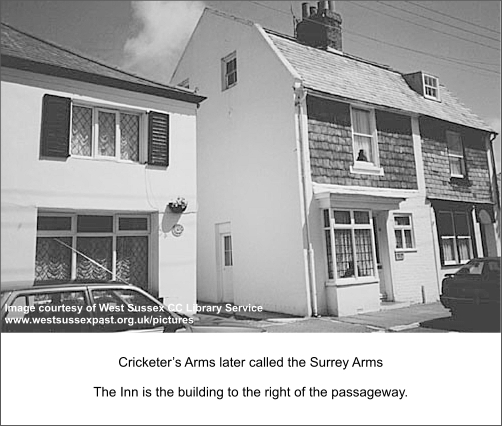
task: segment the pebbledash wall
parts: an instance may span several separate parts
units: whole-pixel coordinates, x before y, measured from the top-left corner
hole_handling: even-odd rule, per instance
[[[39,211],[64,212],[88,212],[106,214],[129,213],[149,215],[151,224],[150,239],[149,290],[167,302],[190,304],[195,303],[196,285],[196,105],[154,96],[22,71],[2,68],[1,127],[2,150],[1,167],[2,284],[21,285],[33,281],[35,273],[35,255],[37,232],[37,215]],[[137,111],[157,111],[170,115],[170,164],[167,169],[128,162],[73,158],[60,161],[40,158],[41,115],[43,98],[46,94],[70,98],[74,100],[114,108],[133,108]],[[182,215],[171,213],[167,205],[176,196],[186,197],[189,209]],[[182,235],[176,238],[170,231],[175,222],[185,227]]]
[[[384,176],[354,174],[349,172],[354,159],[349,105],[344,103],[311,98],[308,102],[308,120],[311,175],[314,183],[362,187],[395,191],[404,195],[405,201],[400,202],[400,210],[390,210],[385,223],[378,223],[379,230],[385,233],[382,239],[386,247],[380,247],[381,255],[386,248],[388,267],[386,278],[389,298],[394,301],[415,303],[437,301],[440,293],[440,284],[437,272],[439,268],[434,230],[434,215],[430,204],[426,199],[426,185],[423,166],[422,145],[418,118],[379,110],[375,110],[380,165],[384,170]],[[324,238],[322,229],[313,230],[316,239],[314,243],[316,254],[316,279],[320,312],[342,316],[379,308],[379,301],[371,290],[361,285],[336,287],[337,295],[335,303],[328,295],[329,288],[324,284],[328,282],[325,265]],[[412,213],[415,242],[415,249],[404,252],[403,260],[396,260],[393,213]],[[314,229],[322,219],[311,220],[311,225]]]

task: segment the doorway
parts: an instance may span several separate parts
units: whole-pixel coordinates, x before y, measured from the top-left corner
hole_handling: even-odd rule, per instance
[[[394,299],[392,284],[389,248],[389,244],[387,232],[387,223],[389,215],[389,211],[373,211],[373,226],[375,242],[375,247],[379,280],[380,284],[380,295],[381,301],[393,301]]]

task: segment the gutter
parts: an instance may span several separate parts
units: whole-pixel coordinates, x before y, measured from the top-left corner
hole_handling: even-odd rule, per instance
[[[141,77],[134,77],[139,81],[135,82],[118,78],[93,73],[30,60],[2,54],[1,57],[1,63],[2,67],[10,68],[73,80],[119,89],[161,97],[185,102],[198,105],[207,98],[189,91],[156,83],[151,83],[146,80],[143,83]]]
[[[308,271],[307,278],[307,294],[308,316],[318,317],[317,294],[314,272],[314,255],[312,247],[311,236],[309,221],[309,208],[307,202],[308,196],[307,187],[305,148],[303,117],[303,107],[307,93],[300,80],[296,80],[294,84],[295,98],[295,105],[298,122],[298,133],[299,151],[301,175],[302,197],[302,205],[305,222],[305,236],[307,247],[307,267]]]

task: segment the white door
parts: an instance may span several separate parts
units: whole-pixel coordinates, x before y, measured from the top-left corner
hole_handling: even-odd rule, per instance
[[[232,242],[231,233],[220,234],[221,262],[221,272],[222,294],[223,302],[234,303],[233,280],[233,273],[232,271],[233,263]]]

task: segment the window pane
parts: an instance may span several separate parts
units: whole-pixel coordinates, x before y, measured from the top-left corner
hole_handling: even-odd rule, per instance
[[[59,242],[58,240],[71,247],[72,241],[72,237],[54,237],[44,238],[38,237],[36,243],[35,276],[35,281],[43,281],[54,280],[63,281],[70,280],[71,276],[71,266],[72,250]]]
[[[338,224],[350,224],[351,222],[350,212],[348,211],[334,211],[334,215],[335,223]]]
[[[464,162],[463,158],[449,156],[450,167],[450,171],[452,175],[456,175],[463,176],[464,174],[464,168],[463,166]]]
[[[92,148],[92,109],[78,106],[73,106],[72,113],[72,124],[71,147],[71,155],[91,156]]]
[[[370,112],[366,110],[362,110],[354,108],[352,110],[353,114],[352,115],[354,120],[353,127],[355,133],[367,135],[371,135]]]
[[[372,138],[364,136],[354,135],[354,149],[356,156],[356,161],[373,162],[372,143]]]
[[[130,114],[121,113],[120,118],[121,151],[121,159],[135,161],[139,161],[139,116]]]
[[[394,217],[395,225],[400,226],[410,226],[410,217],[408,216],[396,216]]]
[[[118,279],[137,286],[148,291],[148,236],[122,236],[117,238],[117,267],[116,271]]]
[[[327,260],[328,272],[328,276],[329,280],[334,278],[333,269],[332,248],[331,242],[330,231],[326,229],[325,233],[326,247]]]
[[[119,231],[148,231],[148,222],[147,218],[125,217],[119,217]]]
[[[470,236],[469,228],[468,219],[467,213],[458,213],[458,212],[454,214],[455,226],[456,235],[459,236]]]
[[[115,113],[99,112],[98,116],[99,132],[99,141],[98,145],[99,151],[99,155],[104,156],[115,156],[115,143],[116,121],[116,117]]]
[[[456,262],[456,256],[455,251],[454,238],[448,238],[444,237],[442,238],[441,238],[443,254],[443,259],[445,263],[448,262]]]
[[[397,249],[402,249],[403,247],[403,239],[401,230],[395,230],[396,246]]]
[[[472,258],[471,251],[471,241],[470,237],[468,238],[461,238],[457,239],[457,243],[461,262],[469,260]]]
[[[356,224],[368,224],[370,223],[369,212],[365,211],[354,211],[354,219]]]
[[[76,279],[95,280],[100,280],[107,281],[111,279],[111,274],[104,269],[103,267],[110,271],[112,270],[112,237],[82,237],[77,239],[77,250],[94,261],[93,262],[79,254],[77,254],[77,270]],[[95,264],[96,261],[99,265]]]
[[[444,236],[454,236],[452,218],[452,216],[450,212],[439,212],[437,216],[437,221],[438,231],[439,235]]]
[[[339,230],[335,229],[334,233],[335,237],[335,250],[336,256],[337,276],[340,278],[344,278],[351,277],[355,275],[354,269],[353,248],[352,243],[351,230]]]
[[[329,228],[330,226],[329,210],[325,209],[324,211],[323,209],[324,226],[325,228]]]
[[[447,132],[446,134],[448,149],[448,153],[463,156],[462,142],[461,139],[460,134],[452,132]]]
[[[357,268],[358,276],[374,276],[374,264],[372,244],[371,237],[371,230],[367,229],[356,229],[355,231],[356,252],[357,264]]]
[[[227,266],[232,266],[233,262],[232,259],[232,252],[231,237],[229,236],[225,236],[224,239],[224,265]]]
[[[71,231],[71,217],[49,216],[39,216],[37,219],[37,230],[53,230],[58,231],[62,230]]]
[[[406,248],[413,248],[412,234],[411,230],[404,230],[405,242],[405,244]]]
[[[236,83],[237,79],[237,75],[236,71],[235,71],[230,74],[228,74],[227,79],[227,85],[230,86]]]
[[[231,74],[232,72],[236,70],[236,58],[235,58],[226,63],[226,70],[227,74]]]
[[[113,232],[113,216],[93,216],[89,215],[87,216],[77,216],[77,232]]]

